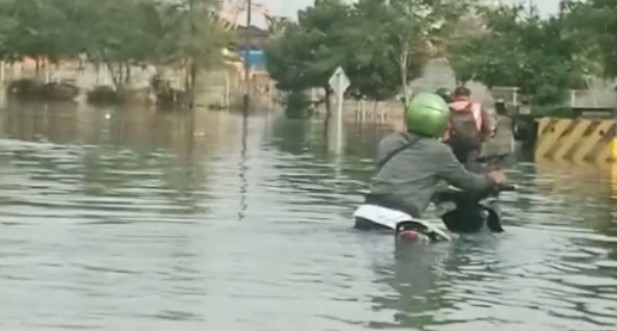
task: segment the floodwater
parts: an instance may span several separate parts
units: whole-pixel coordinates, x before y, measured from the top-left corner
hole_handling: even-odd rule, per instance
[[[373,125],[348,125],[345,152],[340,158],[329,152],[332,140],[321,120],[293,120],[274,114],[243,116],[221,112],[201,112],[193,117],[185,114],[158,114],[142,110],[84,109],[66,106],[12,105],[0,112],[0,330],[30,330],[180,330],[263,331],[414,330],[456,331],[477,330],[617,330],[617,185],[599,170],[561,169],[552,165],[520,162],[508,172],[522,190],[502,196],[507,232],[498,236],[486,234],[461,237],[453,242],[395,252],[393,237],[352,231],[350,217],[372,174],[372,156],[384,129]]]

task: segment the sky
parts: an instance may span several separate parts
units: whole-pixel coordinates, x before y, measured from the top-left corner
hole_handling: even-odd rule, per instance
[[[295,18],[297,11],[313,4],[315,0],[252,0],[256,3],[260,3],[266,5],[275,16],[281,15]],[[540,13],[544,15],[549,15],[557,12],[559,0],[531,0],[539,9]],[[523,2],[528,3],[530,0],[500,0],[504,3],[511,3],[511,4]],[[259,24],[259,20],[255,23]]]

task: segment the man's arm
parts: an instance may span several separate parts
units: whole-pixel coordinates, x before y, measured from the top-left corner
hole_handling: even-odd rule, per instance
[[[467,171],[461,163],[456,158],[449,148],[445,144],[443,150],[436,154],[436,165],[440,165],[437,174],[439,178],[444,180],[449,184],[466,191],[478,192],[482,192],[487,190],[496,184],[494,180],[487,175],[481,174],[477,174]]]

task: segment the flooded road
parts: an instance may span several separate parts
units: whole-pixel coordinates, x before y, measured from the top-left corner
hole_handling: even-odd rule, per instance
[[[321,121],[290,120],[277,115],[254,115],[244,122],[242,116],[219,112],[202,112],[197,115],[157,114],[139,110],[83,109],[31,105],[0,110],[0,330],[183,330],[297,331],[380,330],[542,330],[576,331],[617,330],[617,185],[601,172],[566,169],[559,172],[553,165],[520,162],[508,174],[523,189],[502,197],[507,233],[498,236],[486,235],[465,236],[455,241],[395,254],[392,237],[353,231],[350,217],[373,173],[373,156],[383,129],[370,125],[348,127],[346,154],[338,158],[328,152],[332,139]]]

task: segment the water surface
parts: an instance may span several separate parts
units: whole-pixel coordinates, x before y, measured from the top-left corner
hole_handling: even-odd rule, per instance
[[[461,237],[454,242],[395,253],[393,237],[352,231],[350,216],[372,176],[374,151],[385,129],[372,125],[348,125],[346,153],[339,158],[329,152],[332,138],[322,121],[290,120],[273,113],[247,117],[221,112],[191,114],[159,114],[142,110],[93,109],[64,106],[14,105],[0,111],[0,327],[4,330],[282,330],[481,330],[617,330],[617,185],[600,172],[521,162],[508,173],[523,189],[502,197],[507,233],[497,236],[486,234]]]

